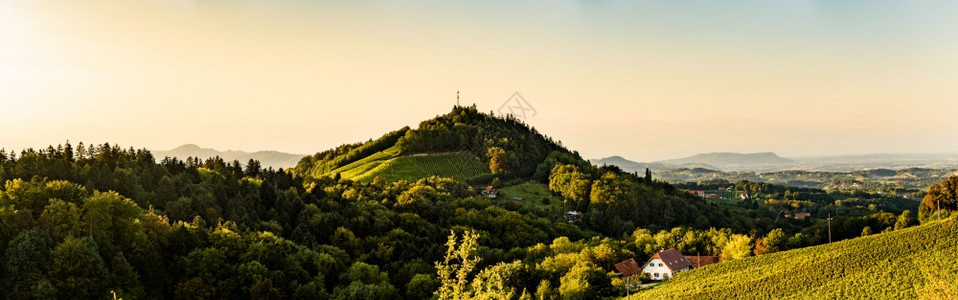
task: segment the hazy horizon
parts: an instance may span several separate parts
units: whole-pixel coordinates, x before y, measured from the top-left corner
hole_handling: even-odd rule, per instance
[[[502,1],[433,3],[428,1],[385,3],[366,1],[249,1],[215,2],[175,1],[101,2],[0,0],[0,149],[40,148],[65,142],[115,143],[128,147],[168,150],[187,143],[220,150],[275,151],[310,154],[343,144],[363,141],[450,111],[460,90],[463,105],[476,104],[481,112],[496,111],[517,90],[538,112],[525,121],[588,159],[618,155],[637,162],[670,159],[708,152],[774,152],[784,157],[884,153],[958,153],[957,90],[950,86],[958,76],[958,41],[951,36],[958,27],[958,3],[943,1],[916,2],[862,1],[721,2],[537,1],[514,3]]]

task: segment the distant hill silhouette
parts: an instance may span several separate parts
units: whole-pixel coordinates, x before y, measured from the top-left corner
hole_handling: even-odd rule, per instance
[[[210,148],[203,148],[194,144],[186,144],[173,149],[164,151],[154,150],[151,151],[158,160],[168,156],[183,159],[190,157],[198,157],[202,159],[219,156],[227,161],[237,160],[244,164],[251,159],[258,160],[264,168],[271,167],[275,169],[282,168],[290,168],[295,166],[299,160],[305,156],[301,154],[294,154],[275,151],[266,151],[248,152],[232,150],[221,151]]]
[[[704,153],[682,158],[656,161],[652,162],[636,162],[617,156],[589,160],[595,165],[615,165],[629,172],[637,171],[642,172],[646,168],[657,170],[688,169],[700,168],[723,171],[740,171],[773,172],[787,170],[846,172],[861,170],[881,169],[896,170],[907,168],[951,168],[958,167],[958,154],[874,154],[823,156],[811,156],[788,158],[781,157],[772,152],[750,153],[713,152],[715,153]],[[880,172],[875,174],[885,174]]]
[[[614,165],[628,172],[643,172],[645,168],[656,170],[683,169],[701,169],[721,171],[738,171],[742,170],[759,171],[771,171],[785,169],[798,165],[794,160],[781,157],[772,152],[751,153],[713,152],[715,153],[704,153],[682,158],[649,162],[635,162],[619,156],[614,156],[601,159],[593,159],[589,162],[598,165]]]
[[[599,166],[606,165],[616,166],[627,172],[636,172],[643,173],[646,168],[654,170],[677,169],[685,168],[690,169],[699,168],[713,170],[719,170],[719,168],[705,163],[689,163],[677,165],[658,162],[637,162],[626,159],[620,156],[614,156],[600,159],[591,159],[590,162],[595,165]]]
[[[781,157],[772,152],[748,153],[714,152],[712,153],[703,153],[683,158],[659,161],[657,163],[673,165],[700,164],[704,164],[714,166],[726,170],[747,169],[751,169],[771,167],[779,167],[793,165],[796,163],[794,160]]]

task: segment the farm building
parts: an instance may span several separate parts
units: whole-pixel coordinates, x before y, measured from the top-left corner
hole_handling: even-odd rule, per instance
[[[496,198],[497,194],[497,191],[495,190],[493,186],[488,186],[480,193],[483,195],[489,198]]]
[[[654,280],[662,280],[670,278],[677,273],[689,270],[693,267],[692,263],[676,249],[670,248],[671,249],[661,251],[653,255],[648,262],[643,265],[642,271],[649,274],[650,278]]]
[[[572,223],[582,218],[582,213],[577,211],[568,211],[566,214],[566,216],[568,223]]]
[[[630,259],[617,263],[614,266],[616,270],[616,274],[622,277],[626,284],[626,291],[628,295],[630,289],[636,285],[641,283],[641,281],[636,279],[633,283],[632,276],[636,274],[640,274],[642,270],[634,259],[635,258],[630,258]]]

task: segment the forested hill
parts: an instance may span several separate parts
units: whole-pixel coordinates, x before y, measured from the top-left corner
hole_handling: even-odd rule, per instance
[[[524,178],[535,178],[544,181],[554,165],[560,162],[565,163],[586,164],[577,153],[571,152],[511,115],[499,116],[479,112],[475,106],[455,106],[451,112],[422,122],[416,129],[404,128],[386,134],[378,139],[361,143],[347,144],[302,158],[294,170],[298,176],[313,177],[340,177],[368,181],[378,177],[390,180],[406,179],[413,180],[435,175],[466,180],[473,182],[487,182],[496,176],[501,179]]]

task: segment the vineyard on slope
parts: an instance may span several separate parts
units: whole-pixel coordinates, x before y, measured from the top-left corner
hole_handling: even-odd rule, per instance
[[[953,218],[897,231],[869,236],[828,244],[720,263],[677,275],[670,281],[635,295],[631,299],[858,299],[865,298],[888,299],[958,299],[958,238],[958,222]]]
[[[378,163],[376,166],[358,174],[350,174],[352,179],[363,181],[369,181],[378,176],[388,181],[403,180],[412,181],[431,176],[436,176],[460,179],[465,179],[489,173],[484,164],[471,154],[463,152],[401,156]]]

